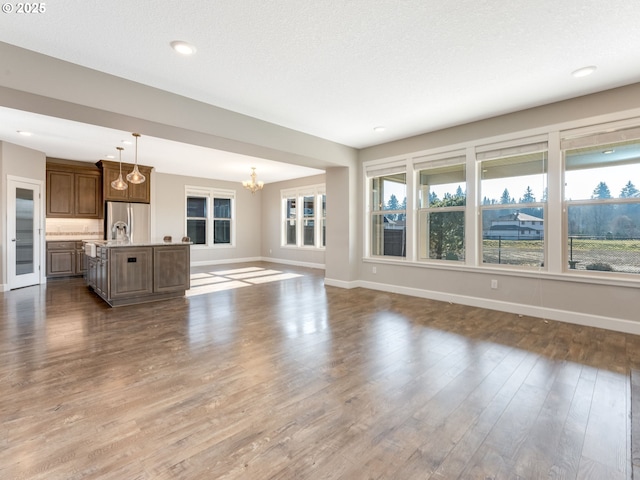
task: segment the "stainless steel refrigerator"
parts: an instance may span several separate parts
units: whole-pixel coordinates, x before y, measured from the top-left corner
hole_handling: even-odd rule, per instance
[[[150,205],[141,203],[111,202],[111,201],[106,202],[105,229],[105,240],[119,241],[133,243],[150,243]]]

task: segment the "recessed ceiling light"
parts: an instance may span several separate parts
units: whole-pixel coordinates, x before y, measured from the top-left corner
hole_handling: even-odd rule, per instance
[[[18,130],[17,133],[21,134],[20,135],[28,137],[34,135],[30,132],[26,131],[22,131]]]
[[[120,143],[127,145],[132,145],[132,142],[128,140],[122,140],[122,142]]]
[[[116,157],[113,155],[109,154],[105,156],[107,157],[106,158],[110,159],[114,159]]]
[[[607,149],[609,150],[605,150],[601,153],[606,154],[610,154],[614,153],[614,150],[612,149]]]
[[[386,127],[382,126],[377,126],[373,128],[374,132],[384,132],[386,129]]]
[[[597,67],[595,66],[588,66],[576,70],[572,72],[572,76],[576,78],[583,77],[590,75],[596,71]]]
[[[172,41],[170,44],[173,49],[182,55],[192,55],[196,53],[196,48],[192,45],[186,42],[182,41]]]

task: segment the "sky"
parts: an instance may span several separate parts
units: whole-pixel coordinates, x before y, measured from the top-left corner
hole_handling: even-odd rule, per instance
[[[605,182],[614,198],[618,198],[622,189],[630,180],[640,191],[640,164],[593,169],[575,170],[567,171],[565,175],[565,199],[571,200],[590,199],[594,190],[601,181]],[[523,196],[528,186],[532,190],[536,200],[542,200],[545,186],[541,175],[531,175],[527,176],[488,180],[482,181],[480,198],[500,199],[505,188],[507,188],[511,197],[516,199],[516,202]],[[406,186],[392,182],[385,182],[385,193],[389,198],[391,194],[395,194],[400,203],[406,196]],[[460,183],[433,186],[431,190],[441,198],[447,193],[454,194]]]

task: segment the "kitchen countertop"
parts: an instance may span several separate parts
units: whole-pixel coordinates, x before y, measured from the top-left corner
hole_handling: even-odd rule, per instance
[[[84,243],[92,243],[99,246],[112,247],[132,247],[155,246],[160,246],[183,245],[191,245],[193,242],[164,242],[160,241],[154,242],[134,242],[110,240],[84,240]]]

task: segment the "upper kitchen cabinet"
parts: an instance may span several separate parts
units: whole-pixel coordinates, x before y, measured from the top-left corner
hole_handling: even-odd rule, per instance
[[[110,184],[117,179],[120,173],[120,164],[116,162],[101,160],[96,165],[102,170],[103,186],[103,197],[105,201],[118,201],[142,203],[150,203],[150,182],[152,167],[138,165],[139,171],[146,177],[146,181],[141,184],[132,184],[127,182],[128,188],[125,190],[115,190]],[[126,174],[132,171],[134,164],[122,163],[122,175],[126,182]]]
[[[103,217],[102,180],[100,170],[90,163],[59,159],[47,158],[46,165],[46,216],[50,218],[85,218],[98,219]]]

